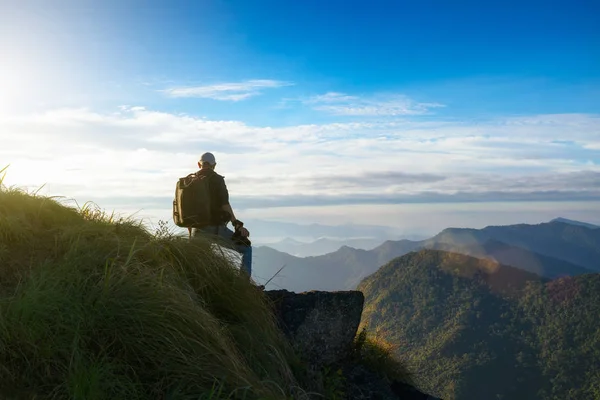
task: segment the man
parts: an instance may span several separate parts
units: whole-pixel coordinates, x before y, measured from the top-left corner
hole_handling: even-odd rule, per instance
[[[209,184],[211,200],[211,225],[198,229],[194,229],[193,236],[201,235],[202,233],[216,235],[231,242],[236,251],[242,254],[242,266],[250,280],[252,269],[252,249],[251,244],[248,238],[249,233],[241,221],[237,220],[229,202],[229,194],[223,177],[215,172],[216,162],[215,156],[212,153],[208,152],[202,155],[198,163],[199,168],[198,175],[206,175],[206,179],[210,179]],[[226,225],[230,221],[235,229],[235,232],[231,231]]]

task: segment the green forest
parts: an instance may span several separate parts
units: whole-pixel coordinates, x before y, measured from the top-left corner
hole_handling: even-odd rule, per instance
[[[396,355],[414,372],[416,384],[424,391],[448,400],[471,399],[545,399],[551,400],[600,399],[600,323],[598,319],[600,308],[600,274],[590,274],[550,280],[490,261],[442,251],[422,250],[394,259],[363,281],[359,287],[365,295],[363,326],[394,345]]]

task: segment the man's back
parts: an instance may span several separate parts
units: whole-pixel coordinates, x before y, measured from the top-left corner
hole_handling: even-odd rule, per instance
[[[215,172],[216,160],[212,153],[208,152],[202,155],[198,163],[200,169],[196,174],[207,180],[210,200],[210,219],[213,220],[210,225],[203,228],[197,229],[193,233],[194,237],[200,231],[227,239],[232,243],[237,251],[242,254],[242,263],[243,269],[250,279],[252,271],[252,248],[251,243],[248,238],[249,234],[248,230],[243,226],[243,222],[237,219],[229,202],[229,194],[223,177]],[[227,226],[228,221],[232,223],[236,232],[231,231]]]
[[[224,205],[229,203],[229,194],[223,177],[210,168],[203,168],[196,173],[200,176],[206,176],[205,179],[209,179],[209,184],[211,207],[211,223],[215,225],[220,225],[228,221],[229,219],[222,207]]]

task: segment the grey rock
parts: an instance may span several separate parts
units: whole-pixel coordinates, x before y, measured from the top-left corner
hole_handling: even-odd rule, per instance
[[[388,381],[376,372],[369,369],[363,365],[355,363],[344,365],[343,371],[346,382],[345,390],[346,400],[442,400],[424,393],[410,385],[399,381]]]
[[[399,398],[392,390],[390,386],[377,374],[361,365],[353,364],[355,365],[348,365],[343,368],[344,376],[346,380],[345,395],[348,400],[396,400]]]
[[[299,293],[290,292],[286,290],[264,291],[274,304],[274,310],[281,328],[290,341],[297,352],[303,356],[308,363],[315,366],[337,364],[344,360],[348,356],[360,322],[364,301],[364,294],[359,291],[340,291],[336,292],[314,291]]]
[[[284,333],[297,353],[307,362],[307,374],[318,380],[320,368],[326,366],[342,370],[346,400],[442,400],[427,395],[407,384],[400,382],[390,382],[374,371],[361,364],[353,350],[353,343],[360,323],[364,302],[364,294],[359,291],[340,291],[336,292],[316,291],[296,293],[285,290],[264,291],[270,300],[280,328]]]

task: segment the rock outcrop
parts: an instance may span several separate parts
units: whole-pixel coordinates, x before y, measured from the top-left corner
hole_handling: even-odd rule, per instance
[[[344,361],[350,350],[360,322],[364,301],[363,292],[355,291],[329,292],[321,291],[315,291],[298,294],[284,290],[266,292],[275,305],[275,312],[282,330],[290,340],[298,354],[302,354],[306,361],[312,365],[319,366],[336,364]]]
[[[370,370],[353,358],[353,345],[361,319],[365,297],[361,291],[341,291],[337,292],[315,291],[296,293],[285,290],[264,291],[271,301],[280,327],[296,351],[304,360],[311,370],[326,367],[338,369],[342,372],[345,384],[345,399],[360,400],[440,400],[423,393],[403,382],[388,382],[375,371]]]

